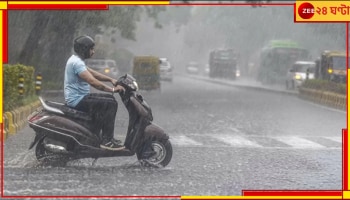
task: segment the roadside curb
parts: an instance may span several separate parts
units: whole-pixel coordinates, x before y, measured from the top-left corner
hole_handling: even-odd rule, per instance
[[[324,91],[317,90],[313,89],[304,88],[300,88],[299,91],[299,97],[303,99],[311,101],[319,104],[346,111],[347,106],[346,101],[347,100],[346,95],[343,95],[335,93]]]
[[[3,139],[5,140],[12,135],[16,134],[19,131],[24,128],[27,124],[27,117],[33,112],[40,107],[41,107],[41,103],[38,99],[37,101],[33,102],[28,105],[22,106],[10,111],[3,113],[3,131],[2,129],[3,135]],[[49,90],[47,91],[43,91],[41,95],[48,96],[55,96],[63,93],[63,90]]]
[[[5,140],[12,135],[16,134],[16,133],[27,125],[27,117],[38,108],[42,106],[39,100],[36,101],[28,105],[22,106],[11,111],[5,112],[3,115],[3,127],[4,140]]]

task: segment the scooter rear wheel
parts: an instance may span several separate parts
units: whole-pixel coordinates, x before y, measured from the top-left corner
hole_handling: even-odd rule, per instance
[[[172,146],[169,140],[164,140],[158,141],[160,140],[154,140],[156,141],[152,141],[151,146],[152,152],[153,150],[155,154],[149,158],[145,159],[141,159],[140,160],[141,156],[140,154],[137,154],[137,156],[143,166],[152,167],[164,167],[168,165],[170,163],[172,156],[173,153]]]
[[[66,166],[67,162],[69,161],[69,157],[67,156],[58,154],[50,151],[45,148],[44,143],[44,138],[38,142],[35,150],[35,154],[38,161],[42,164],[46,165],[61,166]]]

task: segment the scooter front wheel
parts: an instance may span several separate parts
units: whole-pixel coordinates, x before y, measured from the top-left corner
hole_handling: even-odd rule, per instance
[[[45,148],[44,138],[38,142],[36,147],[35,152],[36,157],[39,162],[45,165],[64,166],[66,165],[69,160],[69,157],[65,155],[61,155],[50,151]]]
[[[146,159],[141,159],[141,155],[139,154],[137,154],[137,156],[143,166],[152,166],[163,167],[167,166],[170,162],[171,161],[173,152],[171,142],[168,140],[164,140],[158,141],[160,140],[153,140],[151,144],[151,148],[154,154],[150,157]]]

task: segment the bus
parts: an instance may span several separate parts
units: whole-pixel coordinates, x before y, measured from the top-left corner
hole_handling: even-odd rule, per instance
[[[289,40],[272,40],[261,50],[260,57],[260,62],[257,76],[257,80],[264,84],[284,84],[286,75],[289,69],[296,61],[301,60],[305,61],[310,60],[310,52],[306,49],[300,46],[295,41]]]
[[[239,56],[238,52],[237,52],[233,49],[220,49],[218,50],[214,50],[210,52],[209,59],[209,77],[214,78],[216,77],[221,78],[236,79],[238,68],[237,70]]]

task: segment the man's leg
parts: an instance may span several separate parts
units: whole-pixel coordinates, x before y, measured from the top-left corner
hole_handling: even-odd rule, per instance
[[[84,107],[81,105],[85,105],[85,110],[87,106],[89,110],[92,113],[96,128],[100,131],[102,128],[102,144],[108,144],[107,149],[113,150],[118,147],[121,147],[113,140],[114,134],[114,128],[116,113],[118,108],[118,104],[112,95],[104,94],[98,94],[89,94],[79,103],[77,107]],[[110,142],[114,143],[112,146]]]
[[[102,111],[103,119],[101,124],[102,126],[102,136],[104,140],[110,141],[113,139],[114,135],[114,129],[116,114],[118,109],[118,105],[117,101],[113,98],[103,97],[103,106],[104,110],[101,109],[100,112]]]
[[[100,93],[94,93],[90,94],[91,99],[92,98],[98,98],[102,104],[103,101],[104,105],[100,108],[100,113],[102,113],[101,119],[101,123],[102,135],[105,140],[110,140],[113,138],[114,134],[114,127],[116,115],[118,108],[118,104],[114,97],[110,94]]]

